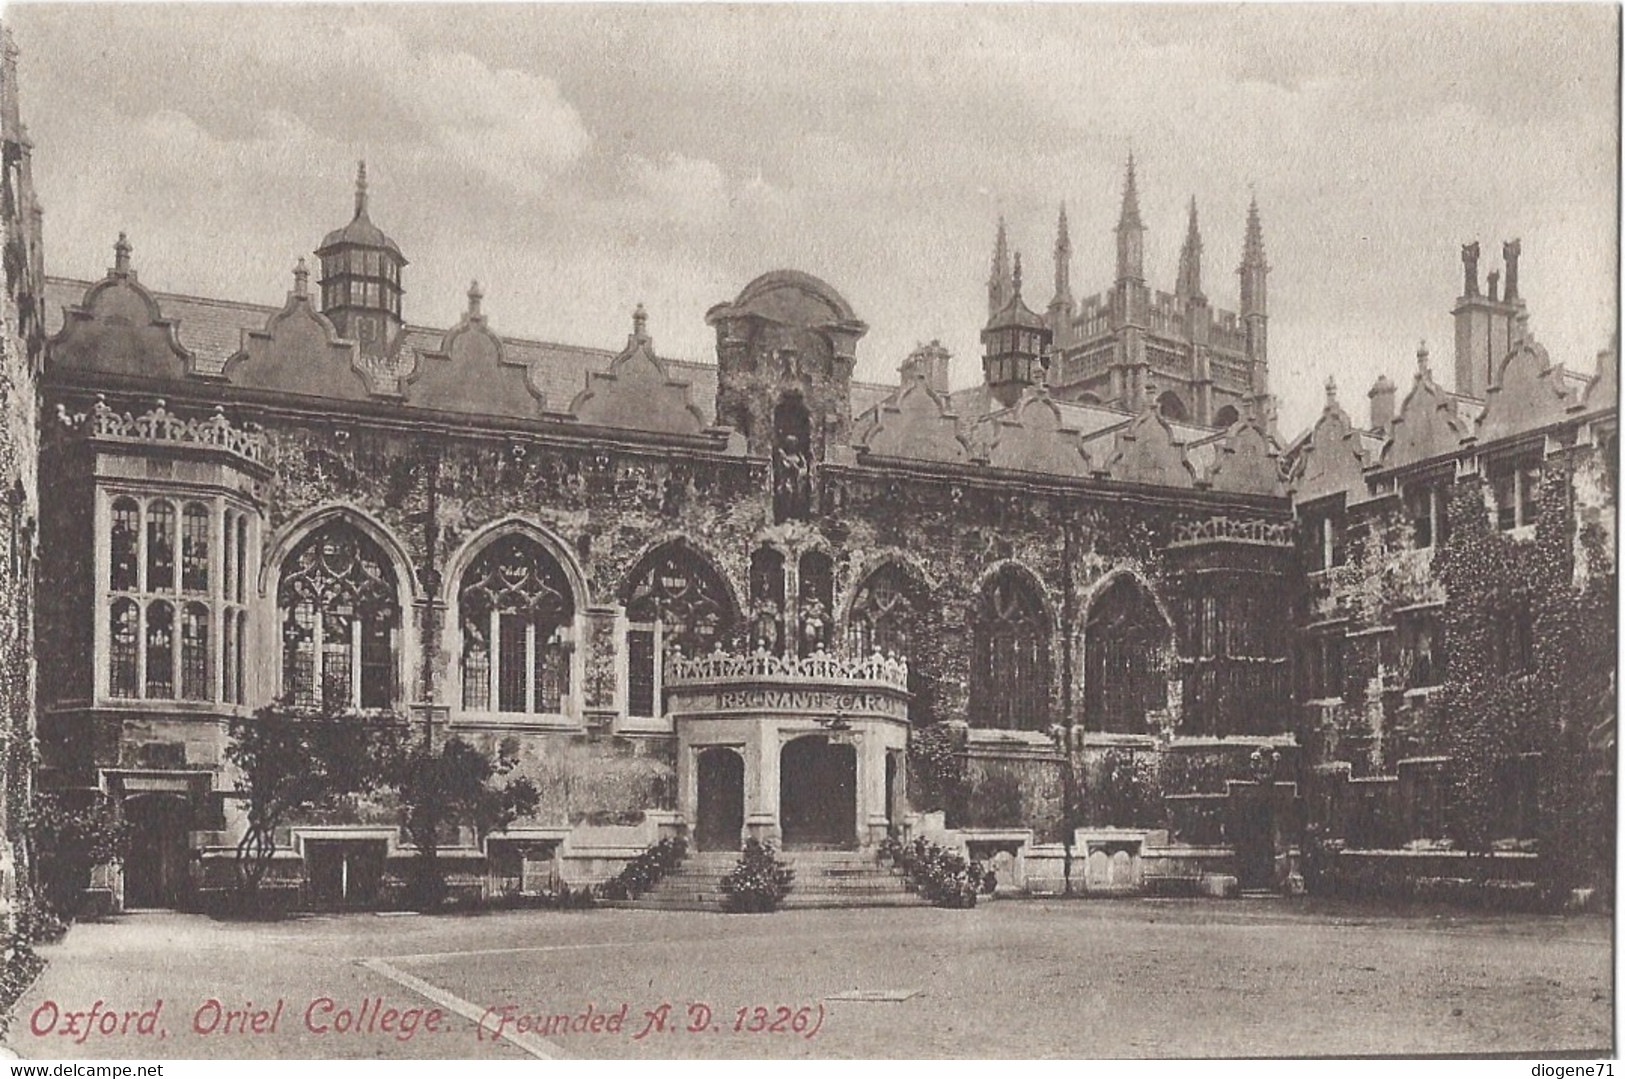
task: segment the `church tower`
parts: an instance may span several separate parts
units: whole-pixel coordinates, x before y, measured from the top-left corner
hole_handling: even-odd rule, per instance
[[[396,243],[369,220],[366,168],[363,161],[358,167],[354,215],[349,224],[328,234],[315,254],[320,260],[321,311],[333,322],[340,335],[357,341],[363,354],[377,356],[386,354],[401,328],[402,270],[407,262]]]

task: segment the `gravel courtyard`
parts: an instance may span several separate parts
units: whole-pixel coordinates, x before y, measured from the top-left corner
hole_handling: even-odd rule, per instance
[[[20,1003],[7,1042],[25,1058],[436,1057],[1176,1057],[1587,1052],[1611,1051],[1611,938],[1607,919],[1390,912],[1297,900],[997,902],[967,912],[912,908],[812,911],[749,916],[624,911],[495,913],[475,916],[315,916],[265,924],[219,922],[195,915],[143,913],[77,926],[63,943],[44,950],[51,966]]]

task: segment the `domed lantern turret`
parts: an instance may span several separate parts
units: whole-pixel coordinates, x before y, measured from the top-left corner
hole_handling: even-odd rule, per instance
[[[1027,386],[1045,384],[1051,356],[1051,330],[1045,319],[1028,308],[1021,297],[1021,259],[1016,253],[1012,293],[1002,308],[995,312],[982,332],[984,379],[993,396],[1005,407],[1013,405]]]
[[[368,219],[367,207],[367,181],[364,161],[358,168],[354,217],[348,225],[327,234],[316,253],[321,262],[321,309],[343,336],[356,340],[365,354],[384,354],[402,325],[402,270],[407,262],[396,243]]]

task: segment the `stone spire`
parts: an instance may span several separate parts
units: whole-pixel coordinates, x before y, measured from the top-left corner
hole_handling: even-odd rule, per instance
[[[1187,233],[1180,255],[1176,294],[1187,300],[1204,300],[1201,283],[1201,264],[1202,242],[1199,230],[1197,205],[1194,194],[1190,201]]]
[[[1265,277],[1270,270],[1265,253],[1261,222],[1256,196],[1254,195],[1249,205],[1244,243],[1243,259],[1238,272],[1241,276],[1242,296],[1241,300],[1242,314],[1267,313],[1267,299]]]
[[[308,283],[309,273],[306,261],[302,256],[297,261],[293,274],[295,283],[294,294],[299,297],[308,297]]]
[[[130,258],[132,247],[128,240],[125,232],[121,231],[114,246],[115,260],[112,273],[121,276],[125,276],[131,273]]]
[[[1143,261],[1144,236],[1145,228],[1141,219],[1138,201],[1135,165],[1131,152],[1127,163],[1120,218],[1117,228],[1117,276],[1119,280],[1129,279],[1139,281],[1144,280]]]
[[[1073,303],[1070,285],[1070,266],[1072,254],[1072,248],[1069,236],[1066,208],[1064,202],[1060,205],[1055,248],[1055,298],[1051,306],[1064,302],[1069,308]]]
[[[472,280],[467,295],[468,304],[467,313],[470,322],[483,317],[481,308],[483,297],[483,292],[477,280]]]
[[[1011,295],[1011,273],[1005,219],[1001,214],[998,223],[990,276],[988,284],[989,316],[994,315],[1004,307]]]
[[[640,301],[636,306],[633,313],[633,338],[635,342],[649,342],[647,328],[648,315],[644,306]]]
[[[1255,193],[1250,202],[1245,233],[1243,257],[1238,272],[1240,279],[1240,312],[1244,325],[1246,354],[1250,365],[1253,396],[1261,398],[1268,394],[1267,306],[1267,276],[1270,270],[1265,254],[1261,222]]]

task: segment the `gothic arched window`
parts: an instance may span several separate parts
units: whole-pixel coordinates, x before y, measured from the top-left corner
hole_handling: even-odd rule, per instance
[[[974,658],[972,674],[972,717],[979,725],[992,728],[1042,730],[1048,726],[1050,693],[1050,625],[1035,584],[1016,570],[1006,566],[984,588],[974,632]]]
[[[734,632],[737,616],[726,586],[713,568],[702,558],[686,547],[670,544],[646,558],[627,592],[628,714],[635,717],[656,717],[661,709],[660,678],[661,658],[677,650],[688,657],[711,652]]]
[[[181,567],[182,589],[188,592],[205,593],[209,591],[209,538],[212,527],[210,510],[201,503],[192,502],[185,506],[182,516]]]
[[[508,535],[493,542],[478,555],[463,574],[459,592],[459,615],[462,632],[462,693],[464,710],[501,713],[556,715],[565,713],[571,690],[575,605],[569,580],[557,560],[537,541],[525,535]]]
[[[1146,589],[1130,577],[1118,577],[1097,597],[1090,608],[1085,625],[1084,722],[1088,729],[1116,733],[1147,734],[1146,714],[1167,707],[1166,665],[1171,645],[1171,630]],[[1204,618],[1204,637],[1216,631]]]
[[[849,651],[860,658],[876,653],[910,660],[912,640],[920,614],[915,601],[916,590],[902,569],[893,563],[887,563],[870,574],[854,599],[848,621]]]
[[[293,550],[284,561],[278,593],[283,642],[283,692],[292,695],[296,705],[334,709],[391,707],[395,701],[398,642],[401,616],[395,572],[380,546],[348,522],[336,521],[319,527]]]

